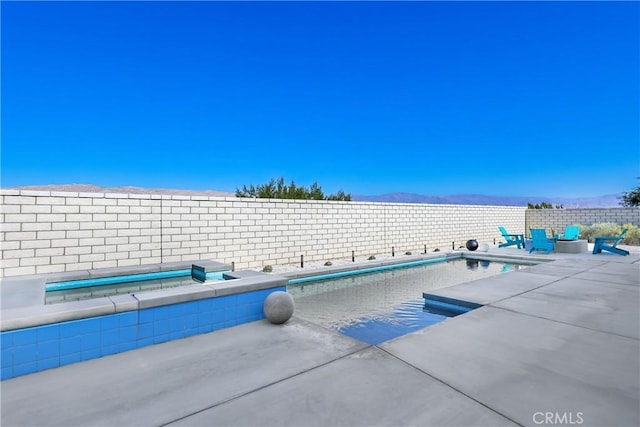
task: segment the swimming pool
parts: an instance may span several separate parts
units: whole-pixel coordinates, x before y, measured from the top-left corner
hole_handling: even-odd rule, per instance
[[[332,279],[289,284],[287,290],[293,296],[296,306],[296,316],[374,345],[440,322],[458,313],[448,313],[432,308],[426,308],[422,293],[478,279],[525,268],[523,264],[467,259],[457,259],[441,262]]]

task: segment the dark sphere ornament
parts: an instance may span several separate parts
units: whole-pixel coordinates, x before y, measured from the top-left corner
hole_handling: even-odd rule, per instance
[[[466,248],[470,251],[474,251],[478,249],[479,245],[477,241],[478,240],[473,239],[466,241]]]

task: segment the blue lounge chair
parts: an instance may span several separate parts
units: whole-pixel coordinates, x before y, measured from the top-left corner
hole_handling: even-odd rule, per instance
[[[536,251],[545,251],[546,254],[549,254],[555,247],[555,243],[546,236],[546,230],[542,229],[532,228],[531,230],[532,247],[529,251],[529,253]]]
[[[623,239],[628,230],[629,229],[624,228],[619,236],[615,237],[600,236],[595,238],[595,242],[593,252],[593,254],[600,254],[603,250],[624,256],[629,255],[629,251],[623,249],[617,248],[618,243]],[[607,242],[614,242],[611,244],[607,244]]]
[[[520,247],[525,248],[524,234],[509,234],[503,226],[498,226],[499,229],[502,235],[506,242],[499,244],[499,247],[507,247],[513,245],[517,245],[517,248],[520,249]]]
[[[564,234],[559,234],[556,236],[556,240],[578,240],[580,230],[579,226],[574,225],[572,226],[566,226]]]

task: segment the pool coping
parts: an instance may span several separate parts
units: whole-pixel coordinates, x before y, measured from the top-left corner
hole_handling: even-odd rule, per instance
[[[286,286],[288,280],[281,276],[249,270],[234,272],[231,265],[209,260],[198,260],[117,268],[108,268],[96,270],[82,270],[69,272],[4,278],[0,280],[2,315],[0,319],[0,331],[8,331],[61,322],[175,304]],[[190,268],[195,265],[208,272],[225,271],[225,281],[206,281],[200,284],[138,292],[134,294],[123,294],[79,301],[45,304],[45,284],[59,281],[106,277],[112,275],[133,274]]]
[[[415,262],[424,261],[440,258],[446,258],[446,260],[461,259],[472,259],[493,261],[500,262],[517,262],[531,265],[554,261],[556,260],[547,256],[534,255],[508,254],[493,254],[485,252],[457,251],[450,251],[448,252],[423,254],[390,258],[379,260],[374,260],[336,266],[331,266],[309,269],[305,271],[300,270],[278,273],[279,275],[288,279],[295,279],[328,275],[345,272],[395,265],[407,264]]]

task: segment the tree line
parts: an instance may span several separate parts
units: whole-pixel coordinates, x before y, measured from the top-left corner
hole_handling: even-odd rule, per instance
[[[243,185],[241,189],[237,188],[235,193],[236,197],[262,198],[285,199],[327,200],[344,201],[351,201],[351,195],[346,193],[341,188],[337,193],[326,195],[316,181],[309,187],[299,186],[292,180],[290,184],[285,184],[284,178],[281,177],[277,180],[272,178],[269,182],[255,186],[252,184],[248,186]]]

